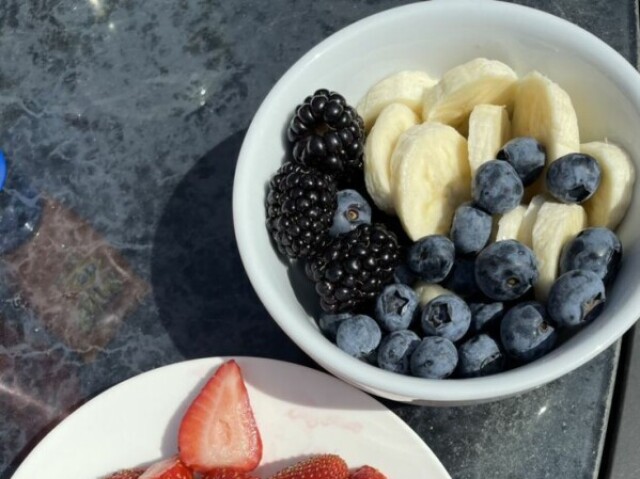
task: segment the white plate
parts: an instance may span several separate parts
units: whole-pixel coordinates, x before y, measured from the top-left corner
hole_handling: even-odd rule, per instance
[[[449,475],[430,449],[402,420],[374,399],[354,388],[324,373],[293,364],[267,359],[243,357],[236,359],[242,369],[264,445],[263,461],[257,472],[260,477],[266,477],[301,456],[322,453],[338,453],[353,467],[368,464],[380,469],[391,479],[419,478],[450,479]],[[179,363],[154,370],[128,380],[110,389],[89,402],[68,417],[41,441],[16,472],[12,479],[34,479],[46,472],[47,477],[65,479],[97,479],[117,469],[132,467],[174,454],[177,449],[177,429],[185,409],[218,366],[228,358],[209,358]]]

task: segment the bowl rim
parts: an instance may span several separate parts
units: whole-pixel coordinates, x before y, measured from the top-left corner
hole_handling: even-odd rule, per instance
[[[429,401],[433,404],[468,403],[493,400],[518,394],[553,381],[579,367],[609,347],[637,320],[628,309],[625,319],[607,327],[607,333],[590,336],[571,351],[563,350],[556,355],[556,349],[543,358],[521,367],[493,375],[479,378],[436,380],[399,375],[362,362],[341,351],[321,334],[308,334],[308,328],[297,325],[298,315],[289,309],[270,282],[269,272],[260,266],[260,253],[251,234],[251,213],[244,200],[253,194],[244,178],[251,174],[251,158],[258,147],[252,140],[261,124],[267,120],[268,105],[285,90],[295,79],[321,52],[366,29],[374,28],[379,24],[396,21],[408,15],[451,10],[472,10],[479,7],[477,0],[441,1],[414,3],[393,8],[368,16],[345,27],[320,42],[295,62],[275,84],[260,105],[245,136],[239,155],[234,178],[232,203],[234,228],[239,251],[244,268],[256,293],[271,316],[289,337],[306,353],[323,367],[346,381],[380,395],[395,399],[409,398],[417,400]],[[639,92],[631,99],[640,111],[640,74],[622,55],[591,33],[568,21],[534,8],[492,0],[486,0],[480,5],[484,9],[497,9],[501,15],[515,14],[526,15],[530,21],[544,22],[549,29],[562,28],[579,50],[589,50],[589,56],[598,58],[624,91]]]

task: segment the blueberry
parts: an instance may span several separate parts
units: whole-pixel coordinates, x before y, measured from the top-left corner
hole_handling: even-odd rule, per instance
[[[320,329],[326,337],[334,341],[335,341],[337,332],[339,326],[344,320],[354,316],[350,313],[340,313],[338,314],[322,313],[318,320],[318,325]]]
[[[547,303],[547,309],[551,318],[560,326],[567,327],[574,327],[583,325],[592,321],[601,313],[606,301],[605,287],[599,276],[592,271],[574,270],[562,274],[553,284],[550,290]]]
[[[0,254],[9,253],[30,238],[38,228],[43,208],[43,202],[37,191],[24,176],[13,171],[9,171],[9,175],[3,189],[0,193]]]
[[[416,315],[418,308],[418,299],[416,294],[412,288],[403,284],[392,284],[385,287],[376,300],[375,311],[375,318],[383,329],[387,331],[393,331],[407,329]]]
[[[456,367],[458,360],[458,354],[456,348],[452,342],[445,338],[439,337],[426,337],[417,345],[410,358],[410,370],[413,376],[431,379],[440,379],[445,378],[452,374]]]
[[[443,283],[443,286],[461,296],[466,298],[470,298],[478,296],[480,292],[475,279],[475,258],[471,257],[461,257],[457,258],[449,275]]]
[[[472,315],[471,320],[470,330],[474,332],[484,332],[496,330],[504,314],[505,307],[503,303],[499,302],[492,303],[474,303],[468,304]]]
[[[530,185],[539,177],[543,170],[546,162],[546,150],[544,146],[532,137],[517,137],[507,142],[497,154],[497,159],[506,161],[513,167],[524,186]]]
[[[469,328],[471,319],[471,312],[464,300],[457,296],[452,294],[443,294],[433,299],[426,304],[422,312],[421,325],[423,330],[426,335],[443,337],[454,342],[460,339],[465,335]]]
[[[481,291],[490,298],[499,301],[515,300],[525,294],[532,286],[538,277],[537,261],[533,253],[529,248],[515,240],[504,240],[490,244],[476,257],[476,281]]]
[[[619,239],[611,230],[601,227],[585,229],[573,240],[566,245],[563,249],[560,261],[560,274],[576,269],[592,271],[597,274],[603,281],[605,285],[610,285],[618,272],[622,256],[622,245]]]
[[[441,235],[431,235],[423,238],[414,243],[409,249],[408,254],[408,265],[411,271],[427,282],[432,283],[436,283],[444,280],[449,273],[453,265],[455,256],[455,247],[450,239]]]
[[[462,377],[476,377],[489,375],[497,373],[504,369],[504,357],[497,344],[492,338],[485,334],[481,334],[471,338],[462,344],[458,349],[459,360],[457,368],[458,374]]]
[[[372,209],[366,200],[355,190],[347,189],[337,192],[337,208],[334,214],[332,226],[328,232],[333,236],[337,236],[351,231],[361,224],[371,224]]]
[[[502,344],[508,355],[523,362],[530,362],[542,356],[551,350],[557,341],[557,332],[548,319],[544,306],[537,302],[531,301],[518,304],[507,312],[501,323],[500,333]]]
[[[558,200],[568,203],[581,203],[590,198],[597,189],[600,183],[601,177],[601,170],[596,160],[589,155],[577,153],[570,153],[552,162],[549,167],[546,174],[546,185],[549,192]]]
[[[481,210],[470,205],[461,205],[456,210],[453,219],[450,235],[456,250],[460,254],[466,254],[477,253],[485,247],[489,240],[493,225],[493,221],[491,215]]]
[[[477,206],[491,214],[502,214],[513,209],[518,206],[522,198],[524,190],[523,184],[515,170],[509,163],[499,160],[491,160],[481,165],[476,172],[475,178],[473,182],[472,192],[473,198]]]
[[[381,339],[381,331],[377,323],[370,317],[363,315],[358,315],[345,319],[338,327],[336,337],[336,343],[339,348],[348,354],[359,359],[369,360],[373,358]]]
[[[417,280],[416,276],[409,268],[406,264],[399,264],[395,269],[393,275],[393,281],[396,283],[405,284],[410,286],[414,284]]]
[[[413,331],[405,330],[399,330],[391,333],[383,339],[379,346],[377,358],[379,367],[386,370],[402,374],[409,374],[410,368],[409,364],[411,355],[420,342],[420,338]]]

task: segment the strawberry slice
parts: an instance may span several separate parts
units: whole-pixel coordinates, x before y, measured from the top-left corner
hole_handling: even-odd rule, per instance
[[[202,479],[258,479],[254,476],[248,474],[250,473],[242,472],[237,470],[225,468],[226,469],[216,469],[208,472],[202,476]]]
[[[379,471],[371,466],[363,466],[351,473],[348,479],[387,479],[387,477]]]
[[[181,462],[177,456],[176,456],[162,460],[153,464],[146,469],[139,479],[193,479],[193,474],[186,465]]]
[[[240,368],[236,362],[232,360],[223,364],[205,386],[189,407],[180,425],[178,437],[179,455],[181,460],[192,469],[199,472],[206,472],[214,469],[229,468],[241,472],[254,470],[260,462],[262,455],[262,443]]]
[[[105,479],[137,479],[141,476],[144,471],[141,467],[136,469],[126,469],[118,471],[106,477]]]
[[[349,473],[347,465],[343,459],[337,455],[325,454],[309,458],[284,469],[269,478],[272,479],[348,479]]]

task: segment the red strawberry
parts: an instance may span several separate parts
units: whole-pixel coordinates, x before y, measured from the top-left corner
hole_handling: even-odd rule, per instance
[[[178,438],[179,454],[182,461],[193,470],[203,472],[221,468],[234,469],[241,472],[254,470],[262,458],[262,443],[239,366],[233,360],[225,363],[218,369],[189,407],[180,425]]]
[[[388,478],[376,469],[370,466],[364,466],[351,473],[348,479],[386,479]]]
[[[178,457],[176,456],[157,462],[148,467],[140,477],[139,475],[139,479],[193,479],[193,473],[180,461]]]
[[[210,471],[203,475],[201,479],[258,479],[245,472],[241,472],[233,469],[218,469]]]
[[[336,455],[326,454],[312,457],[302,461],[282,470],[269,478],[271,479],[348,479],[349,474],[347,465],[343,459]]]
[[[108,476],[104,479],[137,479],[141,476],[145,469],[137,468],[139,469],[127,469],[119,471]]]

